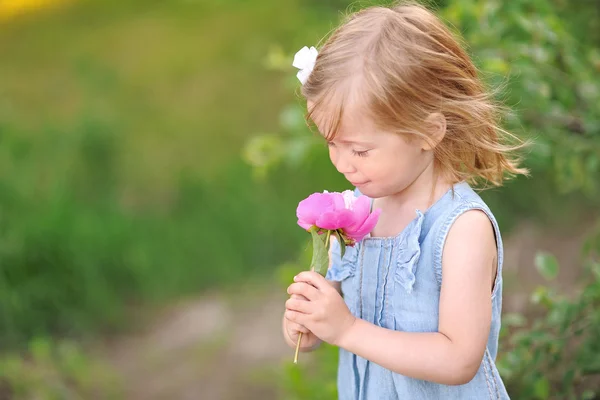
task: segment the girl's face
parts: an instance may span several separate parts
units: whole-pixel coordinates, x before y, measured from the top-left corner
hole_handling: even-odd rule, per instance
[[[417,139],[409,141],[399,134],[383,131],[377,128],[370,118],[359,117],[356,112],[344,120],[335,138],[328,142],[330,158],[337,170],[344,175],[346,179],[362,193],[370,198],[380,198],[400,193],[414,182],[433,162],[433,152],[425,149],[423,141]],[[321,132],[323,131],[315,121]]]

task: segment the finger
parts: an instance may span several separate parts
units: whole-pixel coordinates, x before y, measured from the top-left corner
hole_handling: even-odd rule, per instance
[[[331,286],[327,280],[323,276],[316,272],[312,271],[303,271],[293,278],[295,282],[304,282],[310,284],[316,288],[320,291],[328,290]]]
[[[310,331],[305,327],[304,326],[294,322],[288,321],[288,329],[292,331],[305,333],[309,333]]]
[[[319,293],[318,289],[304,282],[298,282],[291,284],[288,288],[288,294],[294,295],[295,294],[304,296],[308,301],[317,299],[320,293]]]
[[[290,310],[286,310],[285,315],[286,319],[287,319],[292,322],[294,322],[300,325],[305,326],[306,326],[307,315],[299,312]]]
[[[296,311],[307,314],[311,313],[312,309],[312,305],[310,301],[294,299],[290,299],[286,301],[286,309],[294,311]]]
[[[308,300],[305,296],[298,294],[292,294],[290,297],[293,299],[303,300],[308,301]]]

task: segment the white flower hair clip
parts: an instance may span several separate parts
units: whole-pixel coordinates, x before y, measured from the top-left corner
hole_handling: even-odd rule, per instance
[[[292,65],[301,70],[296,74],[301,83],[304,84],[312,72],[315,65],[318,54],[318,50],[314,47],[310,47],[310,49],[306,46],[305,46],[295,54],[294,59]]]

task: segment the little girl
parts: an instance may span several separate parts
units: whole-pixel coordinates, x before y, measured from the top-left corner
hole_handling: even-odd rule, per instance
[[[498,225],[491,211],[467,182],[484,181],[499,187],[506,176],[526,173],[509,153],[518,148],[504,143],[510,135],[498,126],[496,109],[478,78],[476,68],[445,25],[425,7],[412,4],[387,8],[374,6],[351,15],[319,50],[305,48],[295,57],[310,118],[328,143],[332,163],[356,189],[355,194],[367,196],[381,212],[379,222],[367,238],[347,250],[341,262],[339,244],[332,242],[331,263],[326,279],[313,271],[300,272],[289,287],[283,326],[285,340],[295,349],[299,332],[303,332],[300,351],[313,350],[322,340],[339,347],[338,391],[340,399],[477,399],[509,399],[495,364],[501,319],[503,249]]]

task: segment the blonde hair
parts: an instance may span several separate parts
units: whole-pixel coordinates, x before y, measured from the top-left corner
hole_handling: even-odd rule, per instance
[[[526,144],[499,126],[501,106],[495,104],[478,76],[478,72],[468,55],[447,27],[428,9],[416,3],[405,3],[389,7],[370,7],[352,14],[331,36],[321,48],[311,75],[302,87],[302,95],[312,104],[306,117],[308,121],[314,120],[315,113],[328,114],[325,137],[331,141],[338,132],[343,117],[351,102],[360,102],[379,127],[404,135],[409,138],[414,137],[431,140],[423,131],[425,120],[431,113],[442,113],[446,121],[446,134],[433,150],[437,170],[446,174],[453,183],[465,180],[476,183],[481,179],[499,187],[505,178],[519,174],[528,174],[527,170],[518,166],[519,159],[510,153]]]

